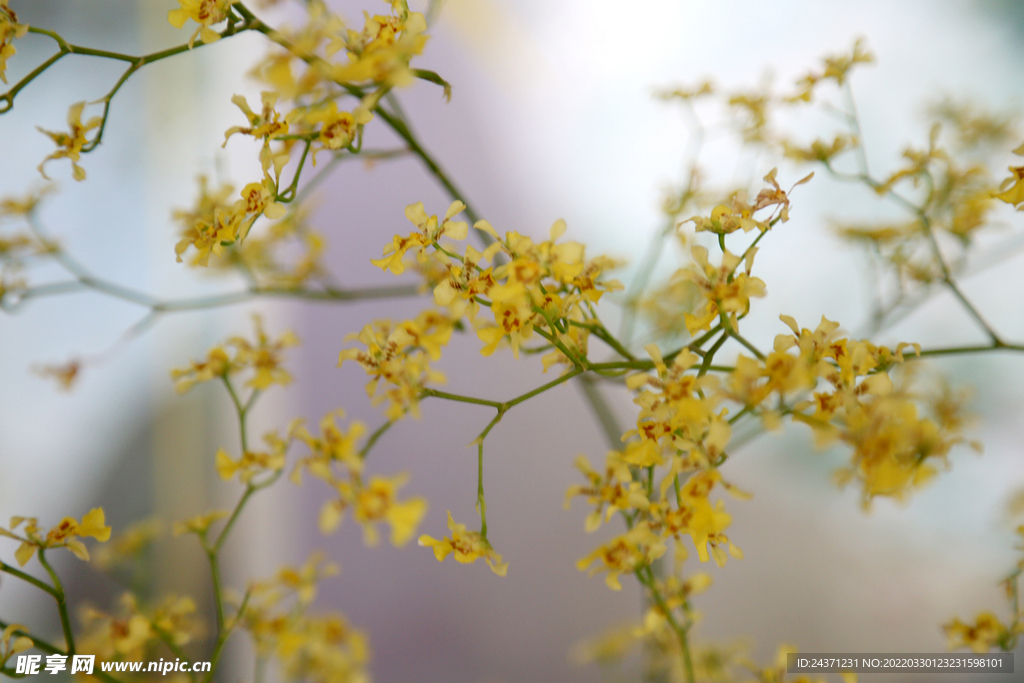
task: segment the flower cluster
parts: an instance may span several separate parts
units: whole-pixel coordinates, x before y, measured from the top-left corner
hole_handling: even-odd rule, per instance
[[[244,451],[237,460],[232,458],[223,448],[217,450],[215,457],[215,465],[219,476],[226,481],[238,476],[239,481],[244,484],[249,484],[256,476],[268,473],[272,475],[283,470],[285,466],[289,441],[281,438],[278,434],[271,432],[264,436],[264,440],[270,450],[264,452]]]
[[[695,373],[698,356],[686,351],[674,355],[667,364],[656,344],[646,347],[658,374],[637,373],[628,379],[628,385],[638,393],[634,401],[640,408],[636,428],[625,433],[626,449],[608,453],[603,475],[592,468],[583,456],[576,463],[589,483],[569,488],[566,499],[582,495],[593,508],[585,526],[592,531],[616,512],[622,513],[631,528],[579,562],[582,570],[598,559],[602,564],[596,571],[608,571],[607,584],[617,590],[621,587],[617,576],[638,571],[666,552],[668,540],[675,539],[678,557],[686,557],[686,551],[680,543],[684,534],[690,536],[702,562],[713,557],[720,566],[726,563],[727,549],[735,558],[743,555],[724,533],[732,521],[721,500],[713,504],[709,497],[717,484],[741,499],[749,496],[722,478],[716,467],[723,462],[732,429],[716,406],[722,399],[716,377]],[[655,478],[660,467],[664,473],[659,483]]]
[[[337,498],[326,503],[321,510],[319,524],[321,531],[326,534],[335,530],[342,521],[346,511],[351,509],[354,518],[362,526],[366,545],[375,545],[379,538],[376,525],[385,521],[391,528],[390,541],[395,546],[404,545],[413,535],[427,509],[427,501],[419,496],[399,501],[396,491],[408,481],[408,473],[403,473],[393,477],[372,476],[365,479],[363,457],[356,445],[366,428],[358,420],[351,423],[346,433],[337,426],[336,417],[344,417],[342,412],[329,414],[321,420],[319,437],[314,435],[301,425],[295,425],[291,432],[310,449],[310,455],[300,460],[292,474],[292,481],[300,484],[302,472],[306,471],[325,482],[336,492]]]
[[[909,346],[919,352],[920,346],[901,343],[895,349],[839,336],[837,323],[823,319],[815,330],[800,329],[792,318],[782,316],[795,334],[777,336],[774,351],[761,363],[748,359],[738,366],[730,381],[748,404],[767,390],[785,402],[788,394],[817,389],[811,398],[795,402],[791,418],[811,426],[820,447],[838,439],[853,448],[850,466],[837,470],[836,481],[841,485],[853,480],[859,482],[865,507],[875,495],[902,499],[914,488],[923,484],[936,473],[933,460],[944,462],[951,447],[963,440],[959,433],[965,422],[959,408],[949,413],[938,395],[932,399],[910,389],[911,371],[898,375],[895,383],[890,376],[890,368],[904,361],[903,350]],[[932,418],[922,414],[922,403],[933,412]]]
[[[977,615],[973,623],[964,623],[957,617],[942,627],[948,641],[948,649],[953,650],[968,648],[977,653],[985,653],[990,651],[994,648],[1006,650],[1013,649],[1007,646],[1011,638],[1020,633],[1024,633],[1024,626],[1018,625],[1016,629],[1012,630],[1005,625],[991,612],[982,612]]]
[[[80,522],[70,517],[66,517],[59,523],[44,534],[43,529],[38,526],[38,520],[34,518],[12,517],[8,529],[0,528],[0,536],[5,536],[22,542],[15,552],[15,558],[22,567],[35,555],[36,551],[62,547],[66,548],[82,560],[89,560],[89,553],[81,539],[91,536],[101,542],[105,542],[110,538],[111,528],[105,525],[105,516],[102,508],[94,508],[84,516]]]
[[[110,541],[98,548],[92,557],[93,564],[103,570],[108,571],[116,567],[135,568],[141,561],[141,555],[164,530],[164,526],[157,518],[147,518],[133,524],[123,531],[111,537]]]
[[[202,623],[195,617],[196,605],[190,597],[168,596],[150,610],[141,607],[137,598],[129,592],[121,596],[118,614],[111,614],[89,607],[82,609],[81,619],[85,630],[79,646],[83,651],[94,653],[100,658],[108,661],[144,659],[152,650],[152,646],[161,641],[168,642],[177,647],[186,645],[202,634]]]
[[[242,272],[258,287],[297,289],[314,280],[324,281],[326,272],[320,260],[326,248],[326,238],[307,224],[308,211],[302,207],[282,213],[283,205],[270,200],[264,208],[263,217],[280,217],[262,228],[254,227],[256,214],[249,215],[238,229],[246,228],[245,239],[219,241],[216,225],[226,226],[234,222],[224,217],[249,209],[251,199],[253,208],[257,208],[261,199],[270,199],[269,192],[264,196],[265,185],[249,184],[241,195],[248,197],[245,207],[240,206],[242,200],[228,201],[235,189],[229,184],[223,183],[215,190],[211,189],[208,178],[200,174],[198,195],[193,210],[176,210],[172,217],[182,225],[179,258],[193,245],[196,252],[190,262],[194,266],[204,265],[212,270]],[[231,237],[230,231],[219,236]]]
[[[467,244],[462,252],[447,240],[461,241],[468,237],[468,224],[452,220],[466,208],[461,201],[451,203],[442,220],[427,214],[421,202],[407,207],[406,216],[418,229],[406,236],[396,235],[384,249],[384,257],[373,261],[374,265],[397,274],[404,272],[403,258],[411,251],[418,263],[435,262],[426,272],[438,271],[433,288],[435,302],[448,308],[452,320],[466,319],[476,330],[477,335],[484,345],[480,352],[487,357],[501,345],[508,344],[517,358],[522,345],[537,331],[554,349],[545,359],[545,367],[557,362],[575,365],[587,355],[588,321],[597,320],[593,306],[607,292],[622,288],[617,281],[600,279],[603,272],[615,266],[615,262],[605,256],[585,261],[583,244],[575,242],[556,243],[566,229],[564,220],[555,221],[549,232],[549,239],[538,243],[516,232],[507,232],[503,239],[487,221],[477,221],[474,226],[491,244],[482,252]],[[490,308],[491,319],[477,317],[481,306]]]
[[[1022,555],[1013,571],[1004,580],[1002,584],[1010,609],[1010,621],[1005,623],[990,611],[979,612],[972,623],[965,623],[956,617],[942,626],[950,650],[969,648],[977,653],[984,653],[996,649],[1011,653],[1016,647],[1019,635],[1024,634],[1024,612],[1019,605],[1019,581],[1024,572],[1024,555]],[[1016,532],[1019,542],[1015,549],[1024,553],[1024,525],[1017,525]],[[1019,492],[1011,505],[1011,513],[1019,517],[1020,510],[1013,510],[1024,498]]]
[[[245,384],[255,390],[265,390],[274,384],[287,385],[291,382],[291,375],[281,365],[281,354],[284,349],[298,345],[299,339],[290,330],[275,341],[271,341],[263,329],[262,320],[259,316],[254,316],[254,325],[256,333],[255,343],[241,337],[232,337],[222,346],[215,347],[208,352],[206,359],[199,361],[192,361],[189,367],[171,370],[171,376],[179,393],[187,391],[196,384],[216,379],[226,379],[230,376],[248,369],[252,371],[252,375]]]
[[[325,562],[321,554],[316,553],[300,568],[283,567],[272,580],[251,583],[244,598],[236,599],[237,611],[229,623],[249,632],[261,660],[272,657],[280,664],[282,676],[289,681],[314,681],[318,683],[333,681],[364,683],[369,680],[365,668],[369,653],[365,634],[350,626],[341,614],[311,615],[306,610],[313,601],[319,581],[337,573],[337,566]]]
[[[396,325],[387,320],[380,320],[371,325],[366,325],[360,333],[346,337],[357,339],[366,350],[354,348],[341,351],[339,355],[339,367],[347,360],[353,360],[362,366],[371,379],[366,386],[367,394],[377,403],[388,400],[387,417],[393,422],[410,413],[419,418],[419,402],[428,383],[444,383],[445,375],[431,368],[430,363],[440,358],[442,347],[448,343],[456,322],[443,311],[425,310],[414,319],[404,321]]]
[[[250,183],[241,190],[239,199],[229,202],[232,186],[224,184],[214,194],[209,191],[207,179],[200,176],[200,194],[192,211],[174,211],[174,218],[183,224],[182,236],[175,246],[176,260],[180,263],[190,246],[196,251],[191,260],[193,266],[208,266],[211,256],[226,258],[230,247],[244,240],[256,219],[262,216],[272,219],[282,218],[286,213],[285,207],[276,201],[277,196],[276,183],[266,174],[262,183]]]

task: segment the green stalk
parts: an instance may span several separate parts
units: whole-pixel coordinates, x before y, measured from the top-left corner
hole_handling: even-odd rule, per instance
[[[67,608],[66,599],[62,584],[59,577],[47,561],[45,557],[45,551],[41,547],[38,551],[38,558],[40,563],[48,573],[53,583],[54,589],[54,596],[57,603],[61,624],[66,643],[68,656],[73,656],[76,652],[74,639],[71,627]]]

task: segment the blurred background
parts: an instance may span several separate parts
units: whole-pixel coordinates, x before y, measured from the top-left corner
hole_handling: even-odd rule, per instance
[[[655,90],[711,78],[728,88],[755,87],[769,80],[783,90],[826,55],[845,51],[862,36],[877,59],[852,78],[869,158],[877,176],[897,167],[906,144],[926,145],[925,105],[949,95],[1003,112],[1024,108],[1024,10],[1015,2],[949,0],[845,3],[781,0],[777,2],[450,0],[442,5],[420,64],[454,84],[450,104],[435,86],[419,83],[399,95],[421,137],[493,226],[542,238],[558,217],[588,250],[636,261],[661,225],[662,190],[684,178],[692,140],[679,108],[653,98]],[[253,437],[303,416],[311,425],[337,407],[374,428],[384,417],[367,403],[361,368],[335,368],[345,335],[376,319],[412,317],[427,299],[333,305],[270,301],[162,316],[147,332],[121,345],[118,337],[145,315],[145,309],[91,292],[31,300],[12,314],[0,311],[0,516],[37,515],[45,527],[102,503],[115,530],[150,514],[172,521],[234,503],[239,487],[219,482],[212,465],[217,446],[238,450],[230,402],[219,387],[206,384],[178,397],[167,375],[231,334],[250,334],[249,313],[263,311],[271,336],[293,328],[304,344],[287,355],[296,383],[261,398],[250,426]],[[755,659],[768,663],[781,642],[808,652],[942,652],[945,644],[939,624],[987,610],[1006,616],[998,582],[1016,562],[1005,502],[1024,482],[1020,408],[1024,403],[1024,358],[1006,353],[936,361],[953,382],[972,384],[983,457],[960,447],[951,468],[905,506],[879,500],[870,514],[861,513],[855,491],[836,492],[829,475],[847,456],[841,449],[815,454],[807,430],[795,427],[751,441],[729,462],[727,477],[755,498],[730,502],[731,538],[747,556],[710,571],[716,585],[696,601],[704,616],[697,637],[746,643]],[[342,573],[322,585],[320,608],[341,610],[371,637],[373,680],[438,682],[601,681],[599,670],[569,661],[575,642],[639,617],[640,596],[633,585],[616,594],[574,567],[603,537],[583,533],[584,505],[562,511],[565,489],[580,478],[571,463],[581,453],[599,463],[607,448],[577,385],[569,383],[515,408],[490,434],[485,455],[490,539],[511,565],[504,580],[478,565],[439,564],[425,548],[363,547],[361,530],[349,520],[329,538],[316,531],[317,511],[330,492],[314,480],[299,489],[285,481],[257,497],[228,546],[227,582],[240,587],[324,547]],[[231,94],[259,95],[246,72],[267,46],[255,35],[238,37],[143,69],[117,94],[102,147],[82,159],[89,180],[76,184],[63,160],[46,166],[61,188],[41,209],[42,225],[90,270],[164,298],[240,290],[241,279],[209,277],[174,262],[172,209],[192,206],[198,173],[243,185],[254,174],[256,149],[239,139],[220,149],[224,130],[241,122]],[[864,258],[834,238],[828,222],[837,217],[882,218],[893,211],[867,191],[819,176],[795,192],[792,219],[765,239],[755,268],[770,292],[746,321],[747,336],[763,347],[785,329],[776,317],[783,311],[812,329],[823,314],[855,333],[867,323],[871,303]],[[414,159],[340,167],[316,195],[312,225],[329,237],[327,264],[343,285],[391,284],[395,279],[369,264],[393,234],[409,230],[402,209],[418,200],[439,214],[450,202]],[[475,450],[466,447],[491,417],[489,409],[427,401],[420,421],[404,420],[380,441],[367,466],[372,474],[413,473],[404,494],[425,496],[431,505],[420,532],[444,536],[446,510],[471,526],[475,518]],[[33,127],[62,130],[69,104],[102,98],[121,72],[120,64],[69,56],[26,89],[0,121],[0,195],[22,194],[39,180],[35,167],[53,145]],[[165,20],[174,3],[121,0],[100,3],[10,0],[21,21],[57,31],[73,42],[137,55],[179,43],[187,36]],[[548,381],[536,358],[515,361],[507,351],[482,359],[475,336],[455,337],[441,362],[450,390],[502,401]],[[962,282],[965,292],[1008,339],[1024,339],[1020,259],[1009,259]],[[953,344],[985,341],[950,296],[938,295],[877,340]],[[156,544],[152,566],[158,592],[187,592],[209,602],[207,569],[192,537],[166,538]],[[708,145],[701,161],[715,187],[754,183],[775,164],[722,145]],[[0,616],[57,635],[52,606],[6,578],[0,584]],[[117,587],[70,558],[60,566],[79,594],[99,603],[117,594]],[[33,367],[98,355],[69,394],[32,372]],[[7,66],[12,84],[53,52],[52,40],[29,35]],[[623,426],[636,419],[626,391],[603,388]],[[352,24],[381,3],[330,2]],[[238,645],[227,680],[250,675],[245,647]],[[656,273],[669,276],[683,251],[667,249]],[[260,16],[294,23],[299,15],[285,4]],[[372,124],[367,138],[375,147],[395,142]],[[58,279],[59,270],[32,270],[33,283]],[[784,188],[803,175],[791,167],[779,173]],[[10,563],[15,546],[4,543],[0,558]],[[1003,236],[1021,227],[1011,217]]]

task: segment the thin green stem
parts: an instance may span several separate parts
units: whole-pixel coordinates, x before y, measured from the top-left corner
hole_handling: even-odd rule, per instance
[[[0,96],[0,115],[9,111],[13,108],[15,98],[19,92],[37,77],[55,63],[68,54],[67,52],[61,51],[49,58],[28,74],[6,92]]]
[[[689,626],[684,626],[680,624],[658,588],[649,567],[645,566],[634,572],[640,582],[648,591],[658,609],[663,615],[675,634],[680,645],[684,662],[684,672],[687,683],[696,683],[688,637]]]
[[[321,290],[308,290],[300,288],[252,287],[242,291],[209,296],[181,299],[159,300],[147,294],[91,276],[85,276],[74,282],[52,283],[26,289],[19,292],[21,299],[77,292],[90,288],[120,299],[148,307],[158,313],[166,313],[201,310],[243,303],[258,297],[281,297],[302,299],[314,302],[335,302],[407,297],[420,295],[416,285],[404,285],[347,289],[328,288]]]
[[[261,482],[248,481],[242,495],[231,512],[225,525],[221,530],[212,544],[208,543],[204,534],[201,538],[210,566],[216,616],[217,632],[217,645],[214,652],[218,654],[231,629],[225,630],[224,603],[219,561],[219,554],[241,513],[248,501],[256,491],[270,486],[281,476],[282,470],[278,470]],[[235,407],[238,420],[241,446],[243,453],[248,452],[247,428],[246,423],[248,414],[260,393],[258,389],[253,389],[244,405],[226,373],[221,378]],[[211,666],[211,673],[205,680],[210,680],[215,669]]]
[[[310,150],[312,142],[307,140],[305,144],[292,180],[288,188],[283,192],[278,193],[277,200],[286,203],[292,202],[295,198],[297,192],[299,179],[304,168],[305,161]]]
[[[62,628],[66,643],[67,651],[68,655],[74,655],[76,651],[75,644],[67,608],[66,598],[61,580],[45,558],[45,550],[41,548],[38,551],[38,558],[40,563],[48,573],[53,583],[54,590],[53,594],[57,604]]]
[[[246,416],[249,404],[243,405],[226,372],[221,377],[222,381],[225,386],[234,405],[239,422],[239,427],[242,453],[248,452],[246,421]],[[250,397],[250,402],[256,396],[255,389],[253,393]]]
[[[173,637],[163,629],[151,622],[150,627],[157,636],[171,652],[176,657],[184,661],[189,661],[190,659],[182,649],[174,641]],[[196,673],[190,670],[188,673],[190,680],[197,681]]]
[[[922,224],[934,257],[940,268],[944,284],[954,295],[965,309],[990,338],[995,346],[1001,346],[1003,342],[992,326],[988,323],[969,299],[963,294],[955,280],[938,243],[931,221],[923,209],[918,209],[917,213]]]
[[[596,336],[603,341],[621,356],[631,361],[636,359],[634,355],[599,322],[593,323],[568,320],[568,324],[574,326],[588,329]]]
[[[211,572],[211,580],[214,599],[216,626],[219,641],[224,628],[224,616],[223,597],[218,556],[216,550],[210,548],[206,548],[207,557]]]
[[[445,392],[429,388],[425,388],[422,393],[422,397],[434,397],[446,400],[473,404],[489,406],[500,410],[503,404],[499,402],[495,401]]]
[[[504,403],[503,412],[518,404],[550,389],[575,377],[584,371],[579,368],[574,368],[556,379],[512,399]]]
[[[376,429],[370,436],[367,441],[359,452],[360,459],[365,460],[370,450],[374,447],[376,443],[396,422],[389,420]]]
[[[102,137],[109,111],[110,101],[131,75],[146,65],[192,50],[188,43],[140,56],[135,56],[109,51],[85,47],[69,43],[56,32],[36,27],[29,27],[27,32],[51,37],[58,45],[59,51],[23,78],[0,97],[0,115],[13,108],[15,98],[17,94],[51,66],[65,56],[71,54],[96,57],[126,62],[131,64],[121,76],[113,88],[103,99],[105,103],[102,122],[96,137],[81,149],[85,152],[92,151],[99,143]],[[220,33],[221,37],[228,37],[254,28],[250,21],[241,24],[229,23],[226,29]],[[193,45],[195,49],[203,48],[205,44],[201,42]]]
[[[739,261],[736,266],[736,267],[746,259],[749,254],[757,245],[764,236],[768,234],[769,230],[763,230],[748,246],[740,256]],[[770,225],[774,225],[774,222]]]
[[[248,501],[255,492],[268,487],[274,483],[280,477],[283,470],[278,470],[270,476],[262,481],[257,483],[249,482],[246,486],[245,490],[229,517],[224,527],[218,535],[216,541],[210,549],[217,554],[221,549],[234,525]]]
[[[709,371],[713,357],[716,353],[730,336],[728,332],[724,332],[707,352],[704,357],[702,364],[697,374],[698,377],[702,377]]]
[[[511,408],[533,397],[569,380],[583,372],[581,368],[574,368],[558,378],[525,393],[503,402],[496,401],[446,392],[430,388],[423,389],[421,397],[434,397],[452,401],[492,407],[498,411],[498,416],[480,436],[484,438],[500,417]]]
[[[552,333],[535,327],[534,331],[553,345],[578,368],[584,368],[589,367],[589,364],[574,353],[558,338],[558,332]],[[549,318],[545,313],[544,318]],[[549,325],[552,324],[549,320]]]
[[[857,140],[858,162],[858,167],[861,174],[867,176],[869,173],[868,161],[865,148],[863,142],[863,135],[855,100],[849,80],[847,80],[844,87],[844,91],[849,111],[846,114],[851,125],[854,138]]]
[[[765,355],[750,342],[734,330],[730,330],[728,335],[739,342],[749,350],[760,360],[765,360]]]
[[[754,407],[748,404],[735,415],[728,419],[728,424],[733,425],[744,416],[751,413]]]
[[[217,670],[217,666],[225,645],[234,628],[238,624],[251,596],[251,592],[247,590],[231,623],[223,628],[218,628],[218,633],[216,642],[210,658],[211,665],[210,670],[203,679],[203,683],[210,683],[212,680]]]
[[[46,592],[59,601],[61,597],[53,587],[38,579],[7,564],[0,562],[0,571],[7,573],[29,583]]]
[[[486,504],[483,481],[483,435],[478,440],[477,444],[478,450],[478,460],[477,458],[478,472],[477,506],[481,521],[480,535],[485,539],[487,538]],[[500,413],[495,419],[495,423],[500,418]]]
[[[1004,343],[1000,342],[987,345],[981,345],[924,349],[919,353],[920,357],[924,357],[967,354],[997,351],[1005,351],[1024,352],[1024,344],[1008,343]],[[908,353],[904,356],[906,360],[912,360],[917,356]]]
[[[255,492],[272,484],[282,473],[278,471],[268,479],[258,484],[248,483],[246,489],[233,510],[226,524],[219,534],[213,545],[203,544],[210,564],[215,603],[218,638],[220,644],[226,639],[222,588],[219,564],[219,553],[235,523],[249,499]]]

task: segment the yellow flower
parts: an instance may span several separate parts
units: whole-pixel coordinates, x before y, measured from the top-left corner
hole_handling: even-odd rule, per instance
[[[747,253],[745,272],[735,273],[742,259],[727,251],[723,253],[721,265],[716,267],[709,262],[707,248],[695,245],[691,250],[694,263],[678,271],[672,278],[692,281],[703,291],[705,298],[704,307],[695,315],[687,314],[684,322],[691,335],[710,328],[713,321],[719,318],[722,313],[728,314],[732,328],[737,330],[737,314],[748,312],[751,297],[764,297],[766,293],[765,283],[758,278],[749,276],[755,249]]]
[[[48,179],[44,170],[46,162],[53,159],[68,158],[72,163],[74,180],[80,181],[86,178],[86,171],[77,164],[83,147],[88,141],[85,136],[90,131],[101,126],[103,119],[99,117],[93,117],[83,124],[81,118],[86,103],[82,101],[72,105],[68,110],[67,121],[69,128],[69,132],[53,132],[37,127],[38,130],[48,136],[57,145],[58,149],[44,159],[38,168],[43,177]]]
[[[372,119],[372,114],[365,109],[357,107],[354,112],[338,111],[337,103],[332,100],[325,105],[314,109],[306,113],[303,117],[304,121],[311,124],[320,124],[319,135],[316,140],[319,145],[313,149],[313,165],[315,165],[317,153],[325,149],[333,151],[350,146],[355,139],[358,127],[367,123]]]
[[[233,95],[231,100],[243,113],[249,121],[249,127],[232,126],[225,133],[224,147],[231,136],[238,133],[260,139],[270,140],[288,134],[288,121],[282,121],[280,114],[275,108],[278,97],[277,93],[270,91],[262,91],[261,96],[262,109],[258,115],[250,107],[245,97],[241,95]]]
[[[1011,167],[1008,168],[1012,175],[1004,180],[1000,188],[1001,192],[997,193],[992,193],[992,196],[1017,207],[1021,211],[1024,204],[1024,166]],[[1013,153],[1020,156],[1024,156],[1024,143],[1013,151]]]
[[[596,530],[602,524],[602,512],[606,521],[611,518],[615,512],[633,509],[647,510],[650,504],[639,481],[633,481],[629,466],[624,453],[617,451],[611,451],[607,453],[605,472],[603,476],[594,470],[585,456],[576,457],[575,465],[589,482],[587,486],[573,485],[567,490],[565,506],[568,510],[571,499],[576,496],[586,496],[587,503],[595,507],[585,520],[585,527],[588,532]]]
[[[355,337],[366,346],[366,350],[346,349],[339,353],[339,367],[347,360],[356,360],[372,378],[366,386],[368,396],[374,397],[375,404],[387,399],[391,403],[386,413],[389,419],[396,420],[409,413],[419,418],[418,404],[427,383],[441,383],[445,381],[444,375],[430,368],[429,360],[439,358],[441,346],[447,343],[455,322],[439,311],[422,311],[416,319],[395,326],[385,319],[367,326]],[[381,378],[392,386],[384,389],[384,395],[377,395]]]
[[[291,480],[297,484],[301,483],[301,474],[304,469],[320,479],[329,482],[333,481],[332,464],[339,463],[352,474],[359,474],[363,468],[363,461],[358,448],[358,441],[366,431],[365,425],[359,421],[352,421],[347,432],[342,431],[336,424],[335,417],[344,417],[344,411],[339,410],[325,416],[320,423],[321,437],[314,437],[301,423],[296,423],[290,432],[310,449],[311,455],[300,460],[291,474]]]
[[[229,138],[237,132],[263,141],[259,156],[263,172],[268,177],[272,165],[277,179],[289,158],[289,144],[275,154],[271,149],[270,142],[288,134],[290,123],[301,115],[298,109],[291,110],[282,120],[279,112],[274,108],[279,96],[277,92],[265,91],[261,93],[262,108],[259,114],[251,110],[244,96],[235,95],[230,99],[245,115],[249,122],[249,126],[232,126],[225,133],[225,139],[222,147],[226,146]]]
[[[157,637],[149,618],[140,611],[137,599],[131,593],[124,593],[120,599],[120,609],[117,616],[105,613],[90,607],[84,609],[81,618],[85,631],[80,637],[78,644],[82,651],[93,653],[100,659],[137,659],[143,656],[146,646]]]
[[[797,93],[786,98],[786,102],[810,102],[815,88],[821,81],[832,80],[841,87],[845,82],[851,69],[858,64],[874,62],[874,55],[864,48],[862,39],[857,39],[854,44],[850,53],[829,56],[823,59],[824,67],[820,72],[812,71],[807,74],[798,81],[797,85],[800,89]]]
[[[261,316],[253,315],[257,338],[255,345],[240,337],[233,337],[227,342],[237,349],[235,362],[255,370],[254,375],[246,384],[258,390],[265,390],[275,383],[287,386],[291,381],[291,375],[281,367],[281,353],[284,349],[299,345],[299,340],[293,332],[287,331],[276,341],[271,341],[263,329]]]
[[[65,547],[82,560],[89,560],[89,554],[84,544],[78,539],[92,536],[102,543],[110,538],[111,528],[105,525],[105,517],[102,508],[94,508],[84,516],[80,522],[70,517],[66,517],[57,525],[51,528],[44,537],[35,518],[11,517],[9,529],[0,528],[0,535],[22,541],[14,555],[19,564],[23,566],[33,557],[37,549],[42,550],[57,547]],[[15,530],[24,523],[25,527],[22,531],[23,535],[16,535]]]
[[[433,292],[436,303],[442,306],[447,306],[457,318],[464,313],[471,322],[479,308],[476,297],[487,296],[496,283],[491,267],[484,269],[478,265],[484,260],[492,260],[497,250],[501,247],[500,243],[495,242],[482,253],[476,250],[470,245],[466,245],[465,254],[461,263],[449,260],[442,263],[444,275],[433,287]]]
[[[286,566],[279,570],[275,578],[276,584],[286,589],[294,592],[301,605],[310,605],[315,597],[318,583],[323,579],[337,574],[339,569],[336,564],[324,561],[325,557],[323,551],[318,551],[311,554],[304,565],[297,569]],[[268,586],[260,585],[260,590]]]
[[[93,563],[103,570],[108,570],[119,565],[130,566],[139,561],[139,556],[163,531],[163,524],[155,518],[150,518],[132,524],[124,531],[113,537],[110,542],[97,549],[92,558]]]
[[[964,648],[969,648],[979,654],[987,652],[994,648],[1006,649],[1011,635],[1009,629],[1001,623],[995,615],[990,612],[983,612],[978,614],[973,625],[965,624],[957,618],[942,626],[948,640],[948,649],[953,650]]]
[[[168,12],[168,22],[176,28],[181,28],[189,18],[201,26],[193,33],[188,42],[189,48],[192,48],[196,37],[200,36],[205,45],[219,40],[221,36],[209,27],[227,19],[230,11],[230,7],[238,0],[178,0],[180,8]]]
[[[226,481],[238,474],[241,483],[249,483],[253,477],[264,472],[276,472],[282,470],[285,465],[285,453],[279,449],[271,453],[245,451],[237,461],[231,459],[223,449],[218,449],[215,458],[216,469],[221,479]],[[280,442],[283,446],[285,442]]]
[[[16,654],[34,647],[32,639],[26,636],[22,635],[15,637],[15,632],[22,633],[27,632],[27,628],[19,624],[9,624],[0,634],[0,667],[2,667],[6,661]]]
[[[218,345],[208,352],[206,360],[202,361],[192,361],[189,368],[172,369],[170,374],[175,383],[175,388],[178,393],[183,393],[189,390],[193,385],[224,376],[238,369],[238,365],[230,359],[226,351]]]
[[[249,224],[260,215],[264,215],[270,219],[282,218],[287,210],[284,205],[276,202],[276,188],[270,177],[266,177],[262,183],[250,183],[243,188],[241,192],[242,199],[245,203],[245,213],[250,215]],[[248,231],[247,227],[245,230],[241,231],[240,238],[244,239]]]
[[[375,523],[379,521],[386,521],[391,527],[390,542],[397,547],[404,545],[413,535],[427,509],[427,501],[419,496],[399,502],[396,497],[397,490],[408,480],[408,474],[404,473],[389,479],[377,476],[371,477],[368,484],[361,487],[355,495],[353,517],[363,526],[365,543],[371,546],[377,544],[378,538]]]
[[[405,271],[402,261],[407,250],[414,249],[418,261],[423,262],[427,259],[426,247],[435,243],[442,237],[459,240],[467,239],[468,223],[450,220],[465,209],[465,205],[456,199],[449,207],[441,221],[434,215],[428,215],[421,201],[406,207],[405,214],[407,218],[419,230],[406,237],[395,235],[391,244],[386,245],[383,251],[383,258],[370,260],[372,264],[395,274],[400,274]]]
[[[176,537],[187,533],[193,533],[203,538],[207,534],[210,527],[217,520],[227,517],[229,513],[225,510],[215,510],[196,516],[184,521],[176,522],[173,527],[173,532]]]
[[[519,358],[519,349],[523,341],[532,337],[533,329],[534,312],[528,303],[495,301],[490,308],[495,320],[495,325],[482,327],[477,330],[477,335],[485,345],[481,350],[482,356],[488,356],[494,353],[500,343],[507,337],[511,346],[515,358]]]
[[[177,646],[182,646],[188,644],[196,634],[198,625],[191,616],[196,612],[196,605],[192,598],[187,596],[175,596],[171,595],[162,600],[150,617],[150,623],[159,633],[164,634]]]
[[[246,384],[258,390],[264,390],[276,383],[285,386],[291,382],[291,375],[281,367],[281,354],[284,349],[300,344],[298,338],[290,330],[275,341],[271,341],[263,329],[261,316],[253,315],[256,337],[255,343],[241,337],[231,337],[224,345],[235,349],[232,357],[222,345],[209,350],[206,361],[192,361],[189,367],[170,370],[178,393],[183,393],[198,383],[226,377],[250,367],[255,372]]]
[[[402,2],[398,8],[398,14],[392,16],[368,15],[362,32],[348,31],[343,43],[349,57],[349,63],[335,65],[330,76],[338,82],[351,83],[361,83],[369,81],[388,86],[403,86],[412,82],[412,74],[408,66],[411,59],[422,52],[428,38],[424,33],[427,27],[424,16],[417,12],[409,12],[406,3]]]
[[[302,615],[295,617],[282,616],[271,619],[269,625],[273,634],[274,652],[281,665],[283,679],[291,681],[310,681],[316,683],[340,682],[365,683],[370,680],[365,668],[368,657],[368,648],[365,634],[349,625],[342,615],[330,614],[326,615]]]
[[[229,206],[216,208],[209,220],[198,220],[185,230],[182,239],[175,244],[176,261],[182,262],[182,256],[189,246],[194,246],[197,252],[191,264],[206,266],[211,254],[218,255],[222,254],[225,247],[235,243],[242,231],[245,218],[244,205],[241,201]]]
[[[231,185],[222,184],[216,193],[210,193],[206,176],[200,176],[200,194],[193,211],[174,210],[172,216],[183,223],[184,227],[181,239],[175,244],[176,260],[181,263],[183,255],[191,245],[197,252],[190,264],[207,266],[211,255],[222,256],[227,248],[246,238],[254,222],[262,215],[272,220],[284,217],[287,211],[284,205],[276,201],[277,195],[276,183],[266,172],[262,183],[249,183],[240,192],[240,198],[232,203],[226,202],[233,189]]]
[[[439,540],[427,535],[419,536],[418,545],[432,548],[438,561],[442,561],[451,553],[457,562],[465,564],[472,563],[478,559],[483,558],[494,573],[504,577],[507,573],[508,563],[503,561],[502,556],[496,553],[487,539],[478,532],[468,531],[465,525],[455,523],[449,510],[448,515],[448,528],[452,533],[450,538],[446,537]]]
[[[45,377],[51,377],[56,379],[61,390],[69,392],[78,378],[82,363],[79,359],[73,359],[62,365],[47,365],[34,368],[34,372],[39,375]]]
[[[0,219],[7,217],[27,217],[38,207],[44,196],[55,191],[55,184],[47,184],[36,188],[19,197],[12,196],[6,196],[0,199]]]
[[[837,134],[829,144],[817,137],[808,147],[802,147],[790,141],[783,141],[785,156],[796,161],[828,163],[837,155],[857,145],[857,138],[844,134]]]
[[[624,573],[631,573],[649,564],[663,555],[667,547],[652,530],[648,522],[644,521],[639,523],[626,533],[615,538],[595,550],[589,555],[578,561],[577,566],[581,571],[585,570],[596,560],[600,560],[601,565],[590,569],[590,575],[607,570],[606,584],[613,590],[620,591],[622,587],[618,577]]]
[[[16,50],[12,44],[13,40],[23,37],[28,31],[29,26],[25,24],[19,24],[17,16],[8,6],[8,0],[0,0],[0,79],[4,84],[8,83],[5,72],[7,59],[15,54]]]

